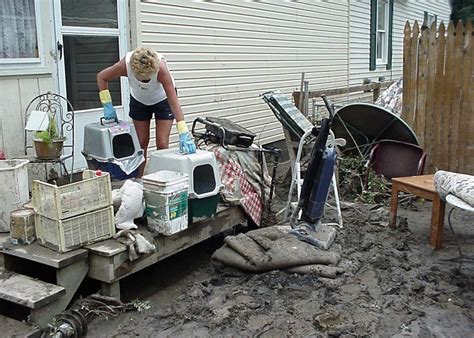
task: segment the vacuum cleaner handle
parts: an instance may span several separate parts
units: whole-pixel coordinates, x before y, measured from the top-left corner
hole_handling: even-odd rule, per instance
[[[329,113],[331,122],[335,114],[334,109],[334,104],[329,100],[325,94],[322,94],[321,97],[322,98]]]

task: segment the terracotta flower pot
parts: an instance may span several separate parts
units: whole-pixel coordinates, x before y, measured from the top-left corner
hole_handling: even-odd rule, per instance
[[[49,144],[40,140],[34,140],[34,144],[37,158],[47,160],[56,159],[60,157],[62,152],[64,140],[54,140],[50,143]]]

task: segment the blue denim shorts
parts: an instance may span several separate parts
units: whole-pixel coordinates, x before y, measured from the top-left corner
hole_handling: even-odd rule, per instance
[[[131,96],[130,95],[129,115],[132,119],[140,121],[147,121],[152,119],[154,114],[156,120],[174,120],[174,115],[169,104],[167,99],[159,102],[153,105],[146,105],[140,102]]]

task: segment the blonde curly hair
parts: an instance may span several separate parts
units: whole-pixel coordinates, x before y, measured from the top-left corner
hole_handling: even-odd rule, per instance
[[[137,77],[144,78],[149,78],[152,74],[158,70],[159,66],[159,60],[157,54],[152,50],[148,48],[143,47],[139,47],[134,50],[131,56],[130,61],[130,65],[132,70]]]

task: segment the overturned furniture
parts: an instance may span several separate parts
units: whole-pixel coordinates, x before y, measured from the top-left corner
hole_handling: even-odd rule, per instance
[[[336,152],[336,145],[345,145],[344,139],[336,140],[331,130],[332,117],[325,119],[319,128],[313,125],[296,107],[286,96],[277,91],[275,92],[267,92],[262,95],[263,100],[267,103],[276,117],[282,124],[289,149],[291,155],[292,140],[299,139],[297,155],[290,156],[292,163],[292,176],[285,215],[284,219],[286,220],[291,206],[291,199],[295,183],[297,187],[297,195],[301,203],[305,204],[308,208],[311,203],[315,213],[322,215],[322,211],[325,204],[330,183],[332,183],[338,218],[338,226],[342,227],[343,223],[339,200],[339,196],[337,188],[337,183],[334,171]],[[316,186],[312,189],[307,186],[303,188],[304,182],[301,178],[301,166],[300,162],[303,150],[306,145],[312,145],[312,150],[310,156],[313,161],[313,165],[307,170],[318,177],[318,182],[313,182],[319,186],[319,178],[323,181],[320,188]],[[329,111],[333,112],[334,107],[323,94],[323,99]],[[310,199],[309,196],[303,196],[303,189],[305,194],[313,193]],[[322,206],[314,200],[324,200]],[[318,163],[322,158],[326,165]],[[320,189],[323,193],[316,193]],[[322,172],[323,168],[329,169]],[[307,185],[310,184],[308,179]]]
[[[408,124],[396,115],[389,111],[376,105],[365,103],[355,103],[346,105],[339,109],[335,115],[332,129],[337,138],[343,138],[348,142],[344,149],[344,153],[357,153],[363,157],[367,157],[373,146],[382,140],[393,140],[416,145],[419,145],[418,139],[413,131]]]

